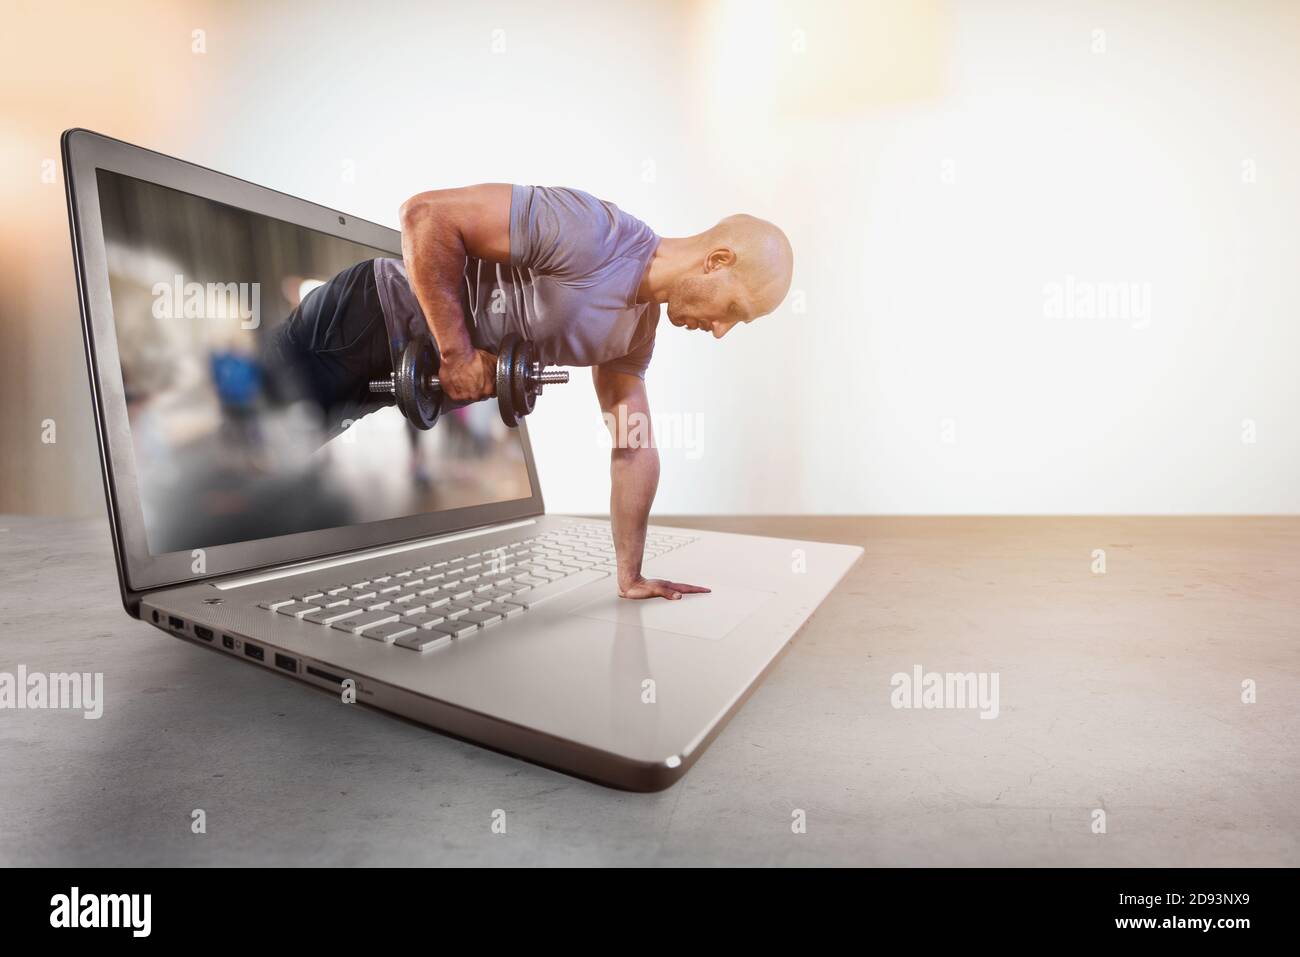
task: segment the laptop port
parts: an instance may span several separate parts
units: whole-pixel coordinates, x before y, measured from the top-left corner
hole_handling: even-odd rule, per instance
[[[263,661],[265,657],[265,653],[262,647],[246,642],[244,644],[244,653],[245,655],[258,661]]]
[[[290,656],[276,653],[275,658],[275,665],[279,668],[296,674],[298,670],[298,660]]]
[[[229,635],[222,635],[222,641],[223,647],[232,651],[235,647],[235,639]]]
[[[332,682],[341,686],[345,679],[339,675],[308,665],[305,669],[306,673],[321,679]]]
[[[211,642],[214,637],[214,633],[211,629],[204,626],[196,625],[194,627],[194,633],[197,638]]]
[[[171,628],[177,630],[184,630],[184,621],[180,618],[176,616],[169,616],[168,621]]]

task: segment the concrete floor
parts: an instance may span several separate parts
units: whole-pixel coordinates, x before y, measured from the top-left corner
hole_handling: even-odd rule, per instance
[[[461,743],[192,646],[127,618],[118,601],[106,524],[0,517],[0,670],[103,671],[106,704],[100,721],[58,711],[0,711],[0,864],[447,864],[1300,865],[1300,519],[962,518],[691,518],[674,524],[862,544],[868,553],[807,625],[758,690],[683,780],[659,795],[623,794]],[[988,721],[969,710],[896,710],[890,705],[890,676],[919,666],[931,671],[998,672],[1001,715]],[[191,834],[191,811],[206,811],[207,834]],[[1106,550],[1106,574],[1092,573],[1093,549]],[[1258,703],[1241,702],[1244,679],[1256,682]],[[794,810],[806,811],[807,833],[791,833]],[[1106,834],[1090,829],[1097,808],[1106,811]],[[497,809],[506,811],[506,834],[491,831]]]

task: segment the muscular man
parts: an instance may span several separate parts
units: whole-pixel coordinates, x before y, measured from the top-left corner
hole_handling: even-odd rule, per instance
[[[380,406],[367,390],[369,379],[386,377],[410,336],[432,334],[441,356],[439,376],[446,397],[464,403],[494,396],[496,348],[509,331],[532,340],[542,363],[592,367],[596,395],[609,423],[643,422],[629,437],[615,434],[611,458],[611,515],[622,597],[679,599],[683,593],[708,591],[700,586],[642,577],[641,564],[648,517],[659,479],[659,458],[649,431],[649,406],[643,377],[652,357],[661,304],[666,304],[671,325],[724,337],[734,326],[773,312],[783,300],[791,282],[792,252],[785,234],[771,223],[746,215],[731,215],[703,233],[681,238],[660,238],[648,226],[614,206],[579,190],[500,184],[417,193],[400,210],[403,259],[379,259],[358,264],[311,293],[280,331],[272,351],[301,370],[322,406],[359,416]]]

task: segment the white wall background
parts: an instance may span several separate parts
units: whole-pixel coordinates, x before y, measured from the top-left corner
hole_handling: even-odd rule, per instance
[[[1021,513],[1279,513],[1300,511],[1300,324],[1300,184],[1300,4],[1224,3],[651,2],[538,4],[522,2],[221,4],[89,23],[75,16],[31,16],[20,71],[37,74],[71,44],[86,53],[87,73],[7,109],[3,129],[12,198],[32,223],[5,222],[5,332],[24,347],[6,357],[5,510],[95,512],[101,508],[82,373],[77,334],[62,199],[32,176],[64,126],[85,125],[390,225],[403,197],[421,188],[496,180],[579,186],[618,203],[666,235],[691,233],[736,210],[782,223],[796,248],[795,294],[778,313],[717,342],[663,325],[648,381],[653,405],[691,446],[664,448],[658,512]],[[599,513],[608,506],[607,458],[594,399],[581,372],[575,385],[550,391],[529,422],[550,509]],[[1051,316],[1045,290],[1064,284],[1134,283],[1151,296],[1149,314],[1064,318]],[[69,448],[32,449],[48,409],[69,420]],[[190,53],[191,29],[205,30],[206,53]],[[34,280],[33,263],[67,272]]]

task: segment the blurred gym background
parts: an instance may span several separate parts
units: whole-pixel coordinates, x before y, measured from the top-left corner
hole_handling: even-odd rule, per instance
[[[97,187],[122,378],[146,532],[153,553],[173,552],[531,496],[522,446],[490,402],[447,410],[433,430],[416,430],[391,404],[329,406],[294,365],[281,363],[275,340],[300,305],[340,272],[385,254],[380,250],[101,169]]]
[[[1018,2],[699,0],[592,3],[117,2],[3,1],[0,221],[0,513],[99,514],[103,508],[68,241],[57,137],[65,127],[83,126],[392,226],[405,196],[421,189],[491,180],[578,186],[617,203],[666,236],[692,233],[737,210],[770,218],[788,230],[797,256],[793,292],[779,312],[718,342],[662,324],[648,387],[666,444],[657,510],[667,513],[1283,513],[1300,511],[1300,445],[1297,441],[1300,223],[1300,4],[1277,2]],[[549,391],[529,421],[549,509],[600,513],[608,507],[607,453],[595,400],[581,372],[575,385]]]

